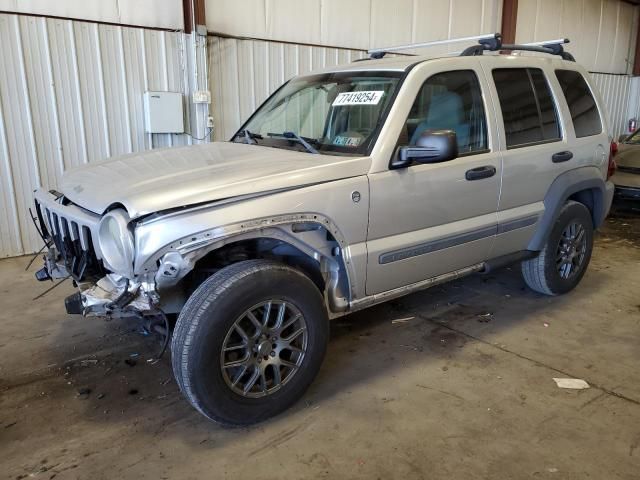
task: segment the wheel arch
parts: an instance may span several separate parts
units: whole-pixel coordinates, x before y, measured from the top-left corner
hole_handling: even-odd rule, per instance
[[[598,228],[603,223],[608,211],[608,198],[606,184],[599,169],[595,167],[583,167],[560,174],[550,186],[544,199],[545,210],[536,232],[528,245],[529,250],[538,251],[542,249],[565,203],[569,200],[573,200],[583,204],[589,209],[592,218],[594,229]]]
[[[197,274],[204,273],[203,279],[217,269],[245,260],[263,258],[275,259],[298,269],[311,279],[324,297],[330,314],[339,314],[347,310],[352,298],[353,276],[347,245],[342,239],[338,230],[327,220],[316,215],[304,221],[272,221],[267,227],[263,224],[250,228],[240,228],[234,232],[191,247],[187,244],[176,242],[178,248],[168,250],[158,259],[159,267],[155,278],[157,287],[161,290],[166,290],[183,285],[185,281],[191,281]],[[190,238],[196,242],[196,235]]]

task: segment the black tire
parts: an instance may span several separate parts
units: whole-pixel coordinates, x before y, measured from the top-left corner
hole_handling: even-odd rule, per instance
[[[591,257],[593,245],[593,223],[590,211],[585,205],[574,201],[568,201],[563,207],[558,217],[543,249],[537,257],[523,261],[521,265],[522,273],[526,284],[534,291],[548,295],[556,295],[563,294],[575,288],[585,273]],[[560,249],[560,243],[563,239],[563,232],[572,225],[578,225],[584,230],[584,255],[577,266],[565,278],[559,269],[557,256],[561,256]]]
[[[227,425],[250,425],[264,420],[285,410],[300,398],[318,373],[325,354],[329,333],[328,319],[322,296],[313,282],[301,272],[284,264],[267,260],[249,260],[234,264],[217,272],[200,285],[188,300],[179,316],[172,340],[172,363],[175,377],[181,390],[192,406],[209,419]],[[255,305],[273,300],[285,302],[301,314],[306,325],[305,352],[300,364],[288,380],[277,390],[260,398],[248,398],[234,391],[223,374],[223,346],[240,318]]]

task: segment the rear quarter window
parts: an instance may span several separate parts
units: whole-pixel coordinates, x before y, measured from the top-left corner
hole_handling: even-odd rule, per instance
[[[502,68],[493,70],[492,73],[498,95],[504,123],[507,148],[515,148],[540,143],[557,141],[561,139],[561,135],[554,101],[546,79],[542,70],[534,68]]]
[[[600,115],[595,100],[587,83],[582,74],[576,71],[568,70],[556,70],[555,73],[560,84],[568,105],[574,127],[575,133],[578,138],[596,135],[602,133],[602,125]]]

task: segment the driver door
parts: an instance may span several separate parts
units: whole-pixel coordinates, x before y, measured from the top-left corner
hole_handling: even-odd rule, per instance
[[[499,152],[491,151],[497,143],[493,111],[486,103],[483,93],[488,91],[483,74],[475,67],[431,74],[425,70],[425,80],[415,93],[415,99],[398,142],[398,147],[414,144],[421,133],[430,130],[452,130],[456,133],[459,151],[459,158],[441,163],[421,164],[415,163],[405,168],[389,170],[370,174],[370,220],[367,244],[368,250],[366,294],[371,295],[408,285],[482,262],[488,258],[497,230],[497,210],[502,168]],[[467,173],[474,169],[485,172],[480,177]]]

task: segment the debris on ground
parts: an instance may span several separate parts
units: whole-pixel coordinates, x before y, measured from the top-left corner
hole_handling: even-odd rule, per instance
[[[545,322],[543,322],[543,326],[546,328],[549,327],[549,323]]]
[[[132,367],[136,366],[137,362],[136,360],[129,358],[128,358],[124,360],[124,363],[130,367]]]
[[[494,317],[493,313],[487,312],[489,313],[479,314],[478,317],[478,322],[485,323],[487,323],[493,320],[495,318]]]
[[[98,362],[98,360],[96,359],[84,359],[79,362],[80,366],[85,367],[92,365],[96,365]]]
[[[573,378],[553,378],[559,388],[570,389],[586,389],[590,388],[589,384],[585,380]]]
[[[394,324],[401,324],[409,322],[411,320],[415,319],[415,317],[413,316],[411,317],[401,318],[397,319],[393,319],[391,323]]]
[[[77,390],[77,397],[83,399],[87,399],[90,394],[92,390],[90,388],[86,387],[82,387]]]

